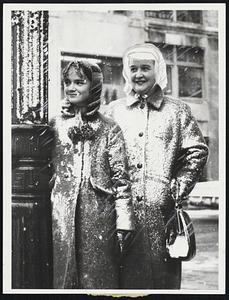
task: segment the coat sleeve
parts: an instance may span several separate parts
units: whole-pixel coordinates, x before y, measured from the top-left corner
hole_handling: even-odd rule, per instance
[[[183,105],[180,114],[180,146],[177,155],[175,170],[172,178],[176,178],[179,183],[179,198],[183,199],[188,196],[198,180],[207,161],[208,155],[208,148],[206,144],[202,134],[195,119],[192,114],[190,109],[187,105]]]
[[[121,230],[134,230],[134,216],[132,204],[131,192],[131,188],[128,174],[127,169],[127,161],[124,140],[120,127],[118,125],[114,125],[109,133],[108,142],[108,155],[110,168],[111,178],[113,185],[113,189],[115,192],[115,198],[116,220],[116,229]]]

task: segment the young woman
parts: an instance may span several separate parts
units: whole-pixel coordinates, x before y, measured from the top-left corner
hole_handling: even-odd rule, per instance
[[[124,142],[120,128],[117,124],[101,115],[98,111],[102,86],[102,74],[99,67],[86,61],[76,61],[70,63],[63,72],[65,94],[69,105],[69,113],[55,117],[50,123],[55,136],[55,146],[53,154],[53,161],[55,172],[55,181],[51,196],[52,208],[53,236],[54,288],[106,289],[112,289],[119,288],[119,260],[114,248],[117,235],[121,246],[126,244],[134,228],[130,191],[130,186],[128,178]]]

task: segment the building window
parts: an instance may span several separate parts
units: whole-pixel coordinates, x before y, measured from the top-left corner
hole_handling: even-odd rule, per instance
[[[153,11],[149,10],[146,10],[145,13],[145,17],[148,18],[153,18],[157,19],[168,20],[176,22],[177,21],[182,22],[186,22],[198,24],[202,24],[202,11],[200,10],[157,10]]]
[[[164,58],[167,63],[173,63],[174,61],[174,47],[173,45],[163,44],[156,44],[156,45],[160,50],[161,51]]]
[[[190,67],[179,66],[178,68],[179,88],[179,97],[187,97],[202,98],[203,72],[201,69]]]
[[[172,91],[173,93],[172,88],[172,67],[169,65],[166,66],[167,77],[167,81],[168,79],[167,85],[165,89],[165,94],[170,95],[172,95]]]
[[[195,63],[199,65],[202,65],[203,63],[203,49],[202,49],[198,47],[192,47],[178,46],[177,49],[177,60],[181,62],[183,61],[184,62]]]
[[[128,11],[126,10],[114,10],[113,12],[114,14],[118,14],[126,16],[128,15]]]
[[[99,65],[102,71],[104,78],[104,83],[109,84],[122,84],[122,62],[118,59],[107,58],[105,59],[101,59],[101,63]]]
[[[152,18],[156,18],[169,20],[173,20],[173,15],[174,11],[172,10],[164,10],[154,11],[146,10],[145,13],[145,17]]]
[[[203,96],[203,70],[204,52],[202,48],[196,47],[192,47],[176,46],[176,57],[178,69],[178,80],[179,84],[178,91],[178,97],[200,98],[204,97]]]
[[[167,68],[167,76],[168,82],[167,86],[165,90],[165,94],[169,94],[175,97],[179,97],[183,98],[196,100],[204,97],[204,69],[203,65],[204,61],[204,52],[202,48],[196,47],[179,46],[169,45],[161,43],[154,43],[160,50],[166,62]]]
[[[202,11],[198,10],[180,10],[176,11],[177,15],[177,21],[188,22],[193,23],[197,23],[202,24]]]

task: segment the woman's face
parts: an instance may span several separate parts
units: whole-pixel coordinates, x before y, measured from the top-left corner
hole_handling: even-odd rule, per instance
[[[143,59],[131,58],[131,56],[129,60],[130,78],[131,84],[133,89],[136,93],[143,94],[147,93],[153,86],[155,83],[155,65],[153,60],[149,59]]]
[[[70,103],[74,105],[80,106],[84,106],[86,104],[89,97],[90,91],[90,82],[86,76],[81,72],[84,76],[80,76],[74,67],[70,67],[68,71],[67,76],[64,81],[64,88],[65,94]]]

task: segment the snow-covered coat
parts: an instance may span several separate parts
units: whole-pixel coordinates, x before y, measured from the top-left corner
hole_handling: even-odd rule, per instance
[[[133,215],[129,181],[126,171],[126,160],[124,142],[120,128],[117,124],[98,113],[88,123],[95,133],[89,138],[73,143],[69,136],[69,128],[80,125],[79,115],[68,119],[60,116],[53,119],[50,124],[55,136],[55,149],[53,155],[53,163],[55,170],[55,183],[51,193],[53,235],[53,264],[54,288],[113,289],[118,287],[119,262],[114,251],[114,238],[116,229],[133,230]]]
[[[126,259],[123,275],[123,288],[180,288],[181,266],[177,259],[168,259],[165,244],[165,225],[174,207],[174,203],[172,199],[170,186],[173,178],[177,178],[180,183],[180,192],[183,197],[187,196],[197,181],[207,159],[208,149],[201,133],[188,105],[178,99],[174,99],[164,96],[162,90],[158,87],[152,95],[147,99],[147,103],[142,103],[131,93],[125,98],[111,102],[105,112],[118,123],[123,132],[127,152],[129,171],[132,187],[132,193],[135,216],[137,223],[135,241]]]

